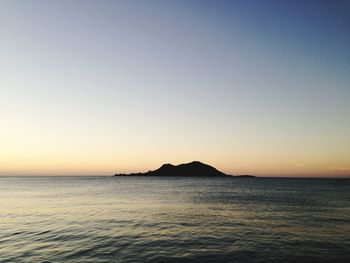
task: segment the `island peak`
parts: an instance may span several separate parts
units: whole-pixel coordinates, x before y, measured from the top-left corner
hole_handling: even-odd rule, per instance
[[[115,176],[168,176],[191,177],[216,177],[231,176],[224,173],[209,165],[203,163],[199,161],[191,161],[193,162],[176,165],[168,163],[164,164],[159,168],[155,170],[144,173],[119,174],[115,174]]]

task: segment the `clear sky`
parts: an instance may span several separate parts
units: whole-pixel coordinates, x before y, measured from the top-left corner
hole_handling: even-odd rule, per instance
[[[134,172],[152,170],[167,162],[175,164],[199,160],[230,174],[254,174],[262,176],[350,176],[350,2],[336,0],[302,1],[28,1],[1,0],[0,8],[0,175],[110,175],[116,172]]]

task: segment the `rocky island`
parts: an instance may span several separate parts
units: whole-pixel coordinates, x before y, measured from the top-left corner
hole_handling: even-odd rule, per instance
[[[224,173],[209,165],[202,163],[198,161],[193,161],[193,162],[177,165],[168,164],[164,164],[159,168],[153,171],[149,171],[144,173],[116,174],[114,176],[168,176],[191,177],[229,177],[234,175],[229,175]]]

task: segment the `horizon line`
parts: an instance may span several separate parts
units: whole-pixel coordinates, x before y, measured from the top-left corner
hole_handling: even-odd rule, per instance
[[[254,178],[271,179],[350,179],[350,175],[340,176],[289,176],[291,175],[285,176],[266,176],[252,175],[256,177]],[[89,175],[69,174],[57,174],[53,175],[45,174],[41,175],[37,174],[33,175],[1,175],[0,173],[0,177],[53,177],[113,177],[113,178],[118,176],[114,176],[114,174],[110,175]],[[238,176],[242,175],[240,174],[236,175],[230,175],[224,178],[228,178],[229,176],[237,178],[243,178]],[[164,177],[168,178],[170,177],[162,176],[152,176],[152,178],[157,177]],[[145,176],[141,175],[138,177],[147,177],[149,176]],[[180,176],[173,176],[176,177],[182,177]],[[136,177],[138,176],[134,176],[132,177]],[[185,177],[183,178],[187,178],[189,177]],[[215,176],[212,177],[215,178]]]

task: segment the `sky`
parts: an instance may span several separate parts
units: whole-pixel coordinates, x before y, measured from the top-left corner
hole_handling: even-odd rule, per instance
[[[307,1],[145,1],[32,1],[0,0],[0,175],[111,175],[115,173],[147,171],[158,168],[163,163],[178,164],[198,160],[231,174],[254,174],[258,176],[292,176],[329,177],[350,176],[350,1],[331,0]]]

